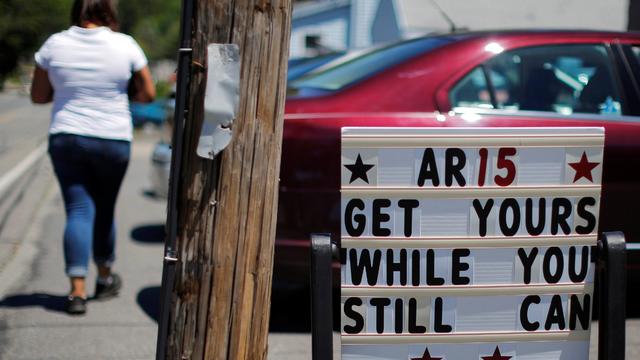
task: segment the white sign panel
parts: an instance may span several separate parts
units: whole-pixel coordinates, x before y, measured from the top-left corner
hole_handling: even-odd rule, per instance
[[[594,274],[593,248],[596,244],[602,173],[604,130],[600,128],[435,128],[344,128],[342,136],[342,293],[342,359],[463,360],[583,359],[588,357]]]

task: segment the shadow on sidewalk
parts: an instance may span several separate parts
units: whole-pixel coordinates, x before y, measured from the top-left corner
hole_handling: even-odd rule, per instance
[[[42,293],[34,293],[32,294],[21,294],[8,296],[0,301],[0,308],[12,308],[35,307],[41,307],[47,310],[66,313],[66,309],[67,295],[54,295]]]
[[[139,292],[136,299],[138,304],[148,317],[157,322],[159,317],[161,290],[161,286],[145,287]]]
[[[165,235],[165,231],[164,224],[152,224],[148,225],[143,225],[136,227],[132,230],[130,234],[131,238],[138,242],[147,243],[157,243],[161,244],[164,243]]]

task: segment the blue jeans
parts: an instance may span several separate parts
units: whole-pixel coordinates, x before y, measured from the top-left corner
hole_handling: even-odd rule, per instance
[[[54,134],[49,137],[49,152],[57,179],[60,185],[64,201],[67,218],[64,233],[64,251],[66,272],[69,277],[85,277],[88,271],[89,256],[93,251],[93,258],[98,266],[110,266],[114,260],[115,238],[114,212],[117,195],[128,165],[130,154],[130,142],[126,141],[96,138],[69,134]]]

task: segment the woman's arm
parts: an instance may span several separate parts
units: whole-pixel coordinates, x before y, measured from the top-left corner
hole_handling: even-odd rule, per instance
[[[139,71],[134,72],[131,80],[133,83],[134,94],[131,94],[131,99],[137,102],[150,102],[154,100],[156,93],[155,86],[148,66],[146,66]]]
[[[31,99],[33,103],[44,104],[52,101],[54,92],[51,84],[48,77],[48,72],[40,67],[37,64],[34,70],[33,78],[31,86]]]

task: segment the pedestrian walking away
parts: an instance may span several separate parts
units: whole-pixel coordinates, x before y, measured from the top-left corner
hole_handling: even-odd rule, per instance
[[[114,212],[117,196],[128,165],[132,132],[129,98],[142,102],[151,102],[156,93],[144,52],[132,37],[118,32],[117,14],[113,0],[74,0],[71,13],[71,27],[49,37],[35,55],[36,64],[30,97],[34,103],[53,103],[49,133],[49,153],[64,201],[66,217],[63,239],[66,275],[70,278],[70,289],[66,311],[71,314],[85,314],[87,306],[86,278],[91,254],[99,272],[93,299],[103,300],[116,296],[122,284],[121,278],[112,272],[116,235],[114,220]]]

